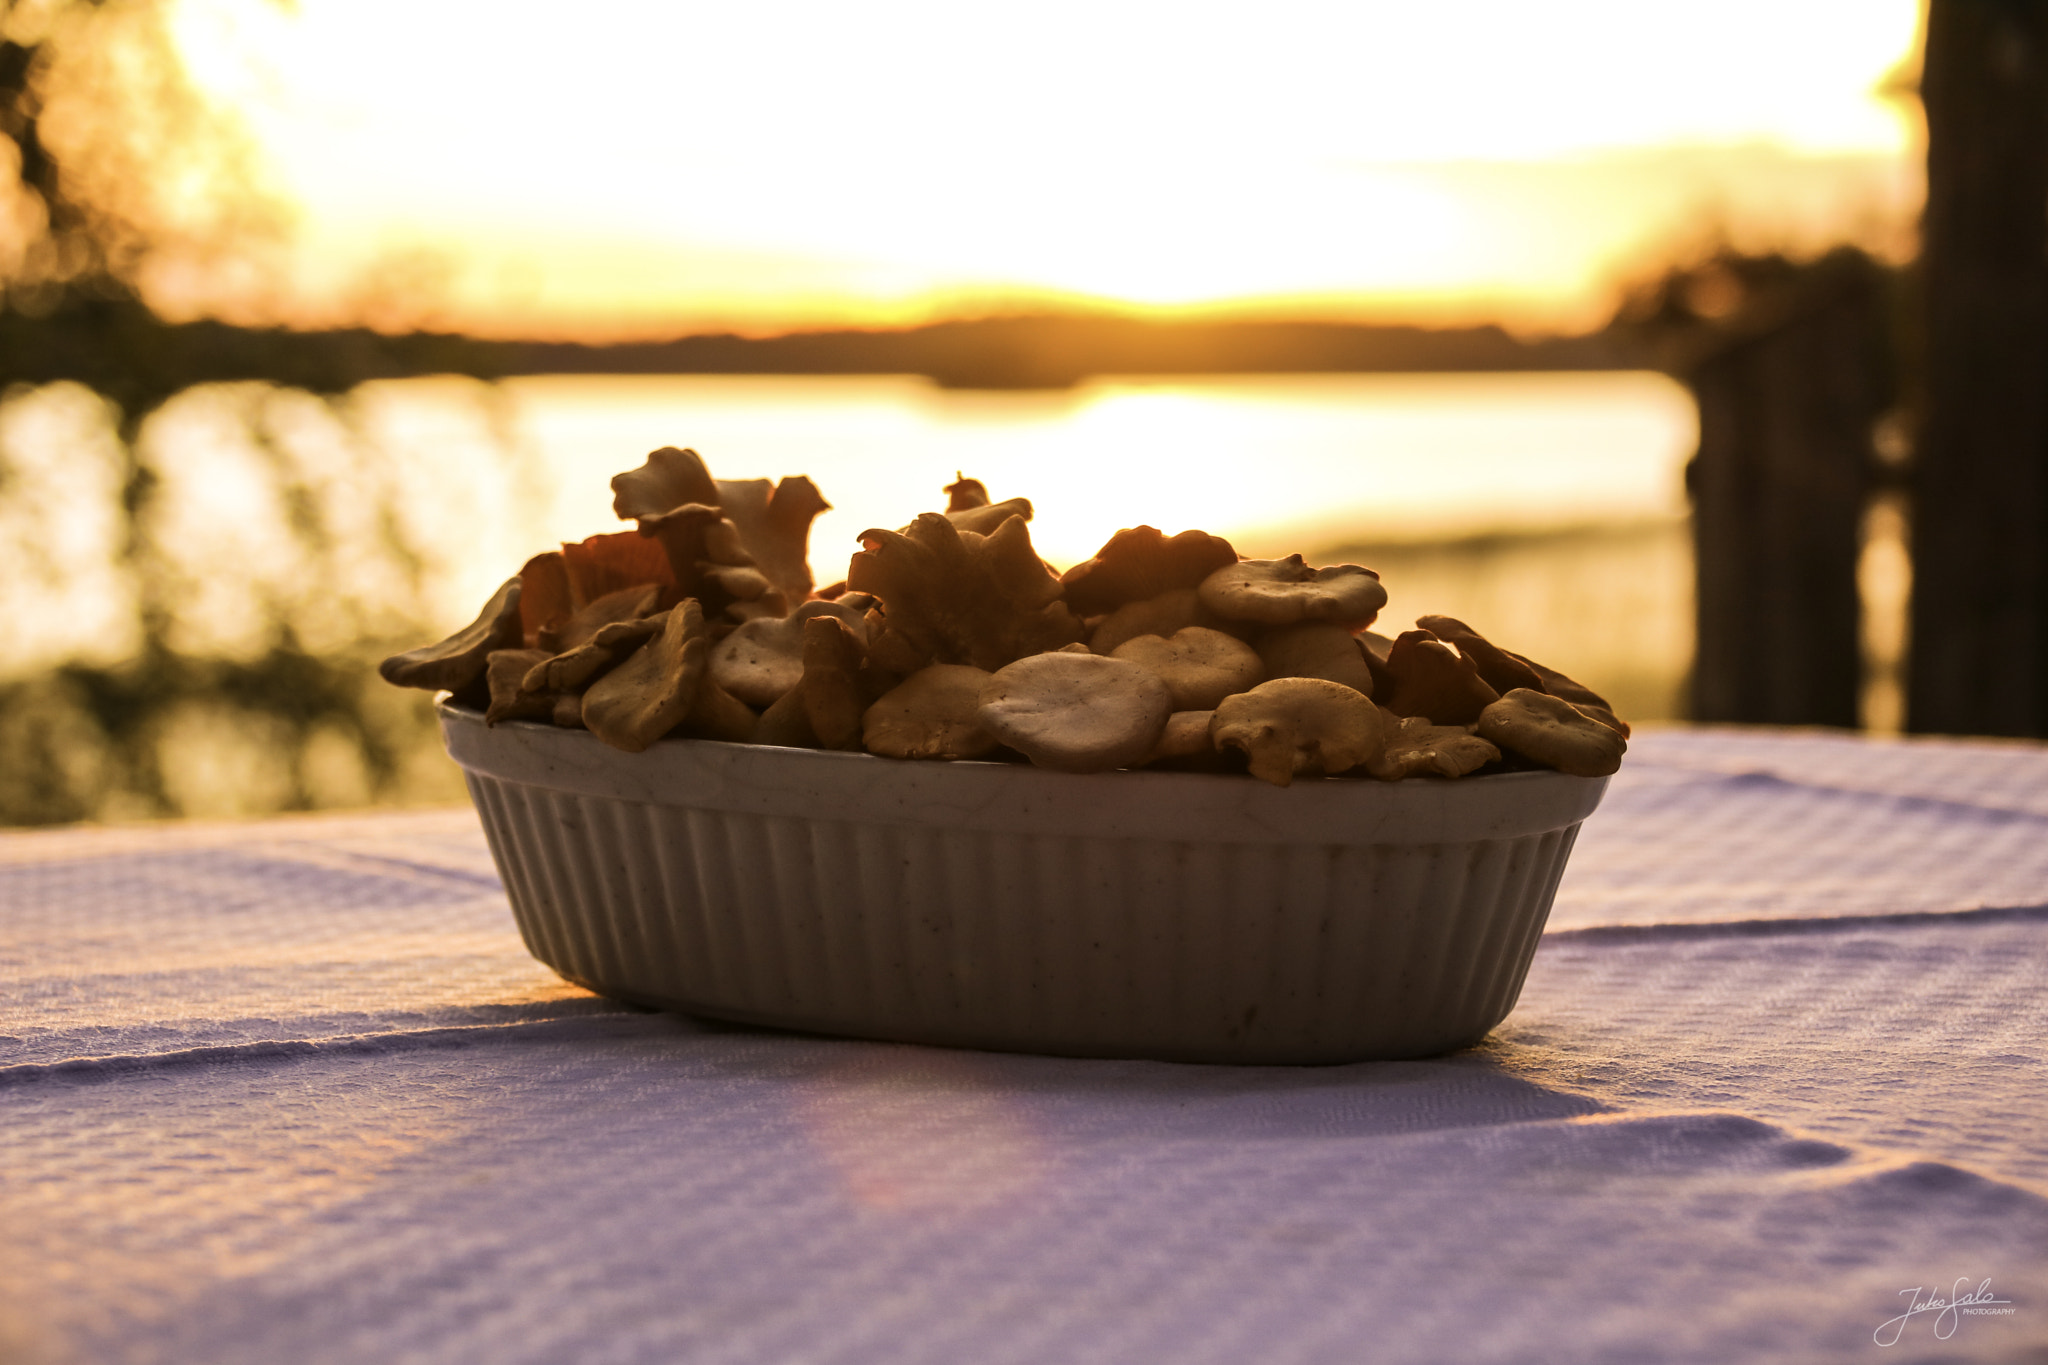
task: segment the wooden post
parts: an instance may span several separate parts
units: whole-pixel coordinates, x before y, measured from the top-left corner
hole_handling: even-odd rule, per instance
[[[1861,683],[1857,571],[1861,522],[1871,483],[1873,425],[1890,400],[1890,366],[1882,278],[1868,258],[1843,252],[1753,303],[1720,333],[1711,350],[1686,367],[1700,412],[1700,445],[1689,471],[1697,570],[1697,648],[1694,670],[1694,720],[1855,727]]]
[[[1914,583],[1907,688],[1907,728],[1920,732],[2048,735],[2048,4],[2040,0],[1931,0],[1921,92],[1928,123],[1928,194],[1923,229],[1924,408],[1911,479]]]

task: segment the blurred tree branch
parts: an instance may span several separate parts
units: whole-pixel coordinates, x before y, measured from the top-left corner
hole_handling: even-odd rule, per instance
[[[117,570],[130,590],[139,644],[132,658],[111,665],[72,661],[0,684],[0,824],[183,813],[164,755],[181,718],[203,717],[269,738],[281,775],[275,799],[287,809],[319,804],[307,757],[318,735],[339,735],[352,747],[372,795],[400,787],[404,755],[430,740],[431,722],[419,709],[393,708],[375,689],[368,663],[384,646],[374,640],[324,655],[307,650],[287,608],[272,604],[265,647],[251,658],[184,653],[174,645],[181,611],[161,507],[168,472],[143,436],[144,424],[174,396],[197,385],[256,378],[335,400],[373,377],[480,370],[461,337],[384,337],[363,329],[320,334],[242,328],[216,321],[167,322],[148,306],[148,281],[163,270],[235,270],[283,232],[288,216],[261,187],[254,155],[238,126],[208,105],[187,76],[175,44],[167,0],[0,0],[0,398],[64,380],[84,383],[108,401],[119,453]],[[296,517],[288,528],[317,565],[334,561],[317,517]],[[265,467],[285,506],[299,493],[285,459],[273,457]],[[416,547],[399,542],[374,548],[403,567],[418,596]],[[409,633],[419,630],[417,601],[387,604]],[[358,483],[372,482],[371,451],[357,447]],[[8,451],[0,448],[0,485],[9,479]],[[260,450],[266,433],[246,433]]]

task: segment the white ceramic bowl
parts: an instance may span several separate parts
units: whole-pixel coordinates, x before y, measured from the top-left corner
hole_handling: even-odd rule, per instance
[[[1245,776],[1149,772],[1073,776],[1008,763],[898,761],[865,755],[673,739],[628,756],[582,732],[512,721],[487,729],[478,714],[443,703],[440,720],[450,753],[464,771],[528,948],[566,978],[609,996],[688,1013],[813,1032],[1004,1050],[1221,1062],[1312,1063],[1434,1055],[1476,1042],[1513,1008],[1578,827],[1607,783],[1542,771],[1449,781],[1304,780],[1282,789]]]

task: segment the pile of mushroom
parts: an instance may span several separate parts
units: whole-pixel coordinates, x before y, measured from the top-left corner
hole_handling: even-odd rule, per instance
[[[1077,774],[1147,766],[1235,771],[1286,787],[1298,776],[1446,777],[1538,767],[1595,777],[1617,770],[1629,730],[1601,697],[1562,674],[1496,646],[1460,620],[1430,615],[1392,639],[1370,630],[1388,597],[1376,573],[1357,566],[1240,558],[1229,542],[1193,529],[1170,537],[1148,525],[1119,531],[1090,559],[1058,575],[1032,549],[1027,499],[992,502],[980,482],[962,477],[946,489],[948,505],[897,530],[865,530],[843,581],[815,589],[806,559],[810,522],[829,506],[809,479],[718,481],[693,451],[664,448],[613,481],[614,510],[637,530],[600,535],[536,556],[495,592],[475,622],[443,641],[384,660],[379,672],[394,684],[447,691],[487,717],[586,728],[607,745],[635,753],[668,736],[865,752],[898,759],[1010,759]]]

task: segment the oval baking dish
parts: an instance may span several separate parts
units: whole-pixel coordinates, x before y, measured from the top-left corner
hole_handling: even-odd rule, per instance
[[[642,754],[619,754],[584,732],[513,721],[486,728],[480,714],[443,702],[438,711],[449,753],[463,769],[527,947],[563,977],[611,997],[697,1015],[820,1033],[999,1050],[1234,1063],[1319,1063],[1434,1055],[1476,1042],[1514,1006],[1580,822],[1597,806],[1607,780],[1534,772],[1445,780],[1305,779],[1283,789],[1245,776],[1131,771],[1076,776],[1002,762],[924,762],[700,740],[664,740]]]

